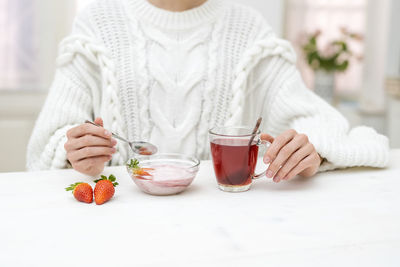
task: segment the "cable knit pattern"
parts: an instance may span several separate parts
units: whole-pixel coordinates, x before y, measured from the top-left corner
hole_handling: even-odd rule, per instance
[[[101,109],[99,114],[103,119],[105,125],[109,125],[112,132],[125,132],[122,128],[124,124],[122,118],[119,108],[120,105],[117,93],[117,89],[118,87],[115,75],[115,68],[113,63],[105,48],[94,43],[96,42],[84,36],[74,35],[67,38],[61,43],[59,53],[60,55],[57,61],[58,66],[63,66],[73,61],[76,54],[80,54],[89,60],[93,65],[98,65],[101,71],[102,82],[100,83],[104,86],[100,106],[105,108]],[[126,146],[120,146],[117,153],[114,155],[112,163],[119,164],[123,164],[124,160],[127,156],[127,151]]]
[[[28,170],[66,168],[66,154],[63,147],[67,130],[82,123],[86,119],[102,115],[106,127],[133,140],[144,139],[155,143],[161,151],[191,154],[203,159],[209,158],[208,129],[217,125],[252,125],[258,116],[264,116],[263,131],[276,135],[291,128],[307,135],[320,154],[329,161],[320,167],[320,171],[351,166],[364,166],[384,167],[388,161],[388,139],[367,126],[351,129],[341,114],[305,87],[295,66],[296,55],[288,42],[277,38],[259,13],[247,7],[222,0],[209,0],[199,7],[183,12],[169,12],[153,6],[145,0],[97,0],[77,17],[72,34],[61,43],[58,61],[58,69],[46,102],[37,122],[28,147]],[[110,165],[122,164],[132,155],[126,144],[118,143],[117,152]]]
[[[233,85],[233,98],[230,104],[229,112],[230,118],[226,124],[229,125],[238,125],[242,120],[241,116],[244,112],[244,103],[247,79],[250,73],[258,62],[268,56],[268,57],[279,56],[294,64],[296,59],[293,49],[288,42],[272,36],[267,39],[258,41],[244,56],[242,60],[238,65],[235,75],[236,79]]]
[[[197,140],[197,155],[202,158],[206,158],[208,151],[204,145],[208,140],[208,128],[211,123],[212,126],[212,122],[210,122],[211,116],[212,111],[213,111],[212,107],[216,104],[214,103],[215,93],[215,86],[217,70],[218,44],[219,45],[218,39],[221,35],[223,28],[223,24],[219,22],[214,25],[214,30],[211,35],[210,44],[208,51],[209,62],[207,75],[208,75],[205,87],[202,98],[203,101],[202,104],[203,111],[200,120],[198,135]]]
[[[149,97],[149,89],[150,79],[147,61],[147,40],[144,38],[142,29],[140,27],[138,20],[130,19],[130,24],[132,33],[134,34],[137,45],[137,51],[142,51],[138,53],[134,53],[137,55],[137,67],[139,71],[140,79],[141,83],[139,86],[139,96],[140,101],[139,105],[140,123],[140,128],[142,129],[140,137],[141,140],[148,140],[150,137],[150,126],[149,105],[148,101]]]

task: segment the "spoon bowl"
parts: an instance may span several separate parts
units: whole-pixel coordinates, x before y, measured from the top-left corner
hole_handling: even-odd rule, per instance
[[[129,144],[130,147],[135,154],[142,155],[151,155],[156,154],[158,150],[156,146],[148,142],[142,141],[129,141],[126,139],[116,134],[111,132],[111,133],[113,137]],[[102,127],[102,126],[88,120],[86,120],[85,123],[88,123],[98,127]]]

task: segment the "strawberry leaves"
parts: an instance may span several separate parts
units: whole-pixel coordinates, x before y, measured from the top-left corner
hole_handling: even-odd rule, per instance
[[[73,194],[73,192],[78,185],[84,183],[82,182],[78,182],[73,184],[72,184],[68,187],[65,188],[66,191],[72,191]]]
[[[127,165],[127,166],[132,172],[136,177],[136,178],[143,179],[148,179],[141,176],[153,176],[147,171],[155,170],[152,168],[141,168],[139,165],[139,161],[136,159],[131,159],[130,163],[128,164]]]
[[[139,167],[139,161],[136,159],[131,159],[130,163],[126,165],[128,166],[127,167],[131,169],[131,170],[138,169]]]
[[[114,187],[118,185],[119,185],[117,181],[116,183],[116,178],[112,173],[107,179],[107,176],[101,175],[101,178],[93,181],[96,183],[97,183],[102,180],[106,180],[110,181],[113,185]]]

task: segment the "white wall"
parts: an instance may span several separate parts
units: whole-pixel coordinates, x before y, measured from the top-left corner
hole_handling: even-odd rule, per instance
[[[364,66],[363,85],[361,95],[361,110],[370,113],[383,113],[385,109],[385,70],[387,59],[386,55],[387,53],[390,19],[391,0],[385,0],[378,1],[372,0],[368,0],[366,36],[365,41]]]
[[[390,23],[389,38],[387,58],[386,71],[386,75],[389,77],[400,77],[400,28],[399,30],[400,22],[400,0],[391,0],[391,12]]]
[[[389,95],[387,104],[388,108],[387,113],[387,125],[390,142],[391,147],[400,147],[400,97],[400,51],[400,32],[399,28],[400,22],[400,0],[391,0],[391,11],[390,24],[389,37],[387,58],[386,71],[386,76],[391,79],[397,79],[397,86],[398,96],[396,97]]]
[[[262,13],[268,22],[279,36],[283,35],[285,1],[283,0],[233,0],[240,3],[251,6],[255,8]]]
[[[26,148],[34,123],[46,96],[46,92],[21,92],[4,92],[0,91],[0,168],[0,172],[11,171],[21,171],[25,170],[26,154]]]
[[[72,25],[73,19],[75,16],[76,10],[76,6],[73,0],[63,1],[45,0],[36,1],[36,9],[35,24],[35,35],[37,42],[37,52],[40,71],[40,83],[38,86],[43,90],[47,90],[47,89],[51,82],[54,74],[55,66],[55,61],[58,51],[58,44],[64,37],[70,33]]]

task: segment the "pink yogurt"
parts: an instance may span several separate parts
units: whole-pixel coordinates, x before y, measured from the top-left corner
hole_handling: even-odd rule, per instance
[[[154,195],[170,195],[179,193],[185,190],[192,182],[197,172],[193,172],[189,167],[191,166],[178,165],[174,165],[171,163],[167,164],[163,164],[147,166],[142,167],[147,167],[155,169],[147,172],[152,176],[144,176],[144,178],[149,178],[148,180],[137,178],[133,174],[132,179],[140,189],[146,193]]]

